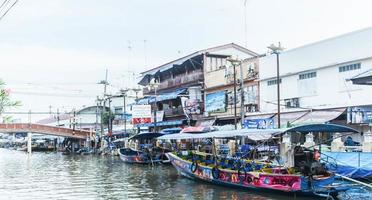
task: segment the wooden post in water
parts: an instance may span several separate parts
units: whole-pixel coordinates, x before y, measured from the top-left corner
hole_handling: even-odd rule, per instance
[[[29,110],[28,115],[29,131],[31,132],[28,132],[28,136],[27,147],[27,151],[30,155],[31,154],[32,146],[32,140],[31,125],[31,110]]]
[[[30,132],[28,132],[28,136],[27,147],[27,151],[30,155],[32,152],[31,153],[32,150],[32,133]]]

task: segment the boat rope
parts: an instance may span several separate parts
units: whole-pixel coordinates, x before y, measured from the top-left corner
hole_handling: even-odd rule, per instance
[[[339,174],[335,174],[335,175],[347,180],[353,182],[367,187],[371,189],[372,189],[372,185],[370,184],[359,181],[352,178],[347,177]]]

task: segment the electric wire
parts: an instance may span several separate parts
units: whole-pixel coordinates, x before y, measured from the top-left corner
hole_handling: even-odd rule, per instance
[[[2,8],[6,7],[6,4],[9,3],[9,0],[4,0],[2,4],[0,6],[0,10],[1,12]]]
[[[7,14],[15,5],[18,1],[19,0],[16,0],[5,12],[0,18],[0,22]]]

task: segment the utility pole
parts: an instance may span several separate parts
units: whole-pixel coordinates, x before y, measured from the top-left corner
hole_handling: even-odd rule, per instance
[[[73,114],[73,123],[72,121],[73,125],[73,131],[75,131],[76,119],[76,111],[74,107]]]
[[[236,87],[236,66],[237,65],[233,64],[233,68],[234,72],[233,70],[234,86],[234,122],[235,130],[237,130],[237,104],[236,106],[237,102]]]
[[[103,109],[104,109],[102,105],[103,98],[102,100],[101,98],[99,102],[100,108],[100,132],[101,146],[102,148],[102,144],[103,130],[104,126],[103,125]]]
[[[60,126],[60,119],[59,112],[59,108],[57,108],[57,126]]]
[[[244,79],[243,68],[242,61],[240,61],[240,77],[241,83],[240,87],[241,89],[240,93],[241,97],[240,99],[241,99],[240,111],[241,119],[241,127],[243,127],[245,115],[245,111],[244,102],[245,98],[244,97]]]
[[[236,131],[237,129],[237,100],[236,81],[237,83],[236,78],[236,67],[237,63],[241,62],[237,59],[230,58],[229,60],[228,58],[229,63],[230,61],[233,67],[233,84],[234,92],[233,90],[234,98],[234,125]]]
[[[103,97],[102,102],[103,100],[103,110],[101,106],[101,124],[100,137],[102,140],[103,134],[104,136],[103,121],[103,115],[105,111],[106,113],[106,99],[107,93],[106,95],[107,90],[108,80],[108,69],[106,69],[105,80],[100,81],[98,84],[103,84],[104,86]],[[101,141],[101,148],[103,147],[103,143]]]
[[[110,137],[112,133],[112,127],[111,112],[111,105],[112,99],[111,101],[111,97],[112,96],[108,97],[109,105],[109,112],[108,116],[109,114],[108,119],[109,119],[108,124],[108,133]]]
[[[268,47],[272,52],[270,53],[275,54],[276,54],[276,61],[277,67],[276,65],[277,71],[276,77],[277,91],[277,105],[278,123],[278,128],[281,128],[280,107],[280,81],[279,64],[279,55],[282,50],[284,50],[284,48],[282,47],[280,42],[279,41],[278,46],[276,46],[273,44],[272,44]]]
[[[148,86],[148,88],[149,90],[154,89],[154,97],[155,101],[154,106],[154,132],[156,132],[157,126],[157,121],[156,117],[157,111],[157,88],[159,85],[159,83],[155,81],[157,80],[154,77],[150,82]]]
[[[279,53],[274,53],[276,54],[277,64],[277,104],[278,120],[278,128],[281,128],[280,108],[280,83],[279,62]]]
[[[95,113],[96,117],[95,128],[95,132],[97,132],[98,128],[98,116],[99,102],[99,98],[97,95],[96,104],[96,109]]]
[[[124,132],[127,133],[126,126],[127,121],[126,106],[126,94],[128,90],[129,92],[129,89],[122,89],[121,91],[123,98],[123,112],[124,128]]]

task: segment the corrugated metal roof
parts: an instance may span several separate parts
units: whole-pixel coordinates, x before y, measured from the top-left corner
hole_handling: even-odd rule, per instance
[[[143,72],[141,74],[143,75],[148,74],[152,74],[160,70],[164,71],[165,70],[170,68],[173,67],[174,64],[179,64],[199,54],[200,54],[211,51],[215,51],[226,48],[235,48],[237,49],[253,56],[257,56],[260,55],[239,45],[233,43],[229,43],[229,44],[222,45],[214,47],[201,50],[195,52],[185,56],[169,62],[159,66]]]

